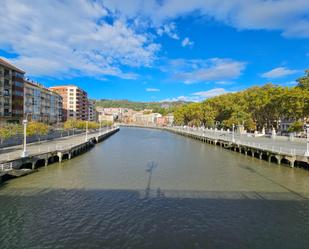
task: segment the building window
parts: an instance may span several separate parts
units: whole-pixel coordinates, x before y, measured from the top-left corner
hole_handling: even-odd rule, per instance
[[[4,89],[4,96],[9,96],[9,90],[8,89]]]

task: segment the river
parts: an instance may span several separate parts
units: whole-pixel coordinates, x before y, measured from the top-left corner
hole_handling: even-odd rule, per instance
[[[309,172],[303,169],[291,168],[270,163],[164,131],[136,128],[121,128],[121,130],[86,153],[67,161],[43,167],[36,173],[6,182],[0,186],[0,248],[10,249],[17,248],[131,248],[189,248],[233,248],[237,249],[246,248],[309,248]],[[150,167],[152,160],[154,167]]]

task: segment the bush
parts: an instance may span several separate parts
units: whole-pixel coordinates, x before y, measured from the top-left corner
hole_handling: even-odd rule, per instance
[[[0,136],[1,144],[3,141],[4,140],[17,135],[22,133],[22,127],[21,125],[13,124],[7,124],[7,125],[0,127]]]
[[[50,128],[47,124],[40,122],[34,121],[30,121],[27,126],[27,136],[39,135],[45,135],[49,132]]]
[[[288,129],[289,132],[300,132],[304,130],[304,123],[300,121],[295,121]]]
[[[72,128],[84,130],[86,129],[86,125],[87,121],[80,120],[68,119],[64,124],[64,129],[74,129]],[[88,129],[96,129],[100,128],[100,123],[92,121],[88,121]],[[111,126],[112,124],[112,122],[108,121],[104,121],[102,122],[101,123],[102,127]]]

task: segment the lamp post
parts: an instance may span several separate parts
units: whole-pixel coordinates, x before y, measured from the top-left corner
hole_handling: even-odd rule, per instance
[[[305,154],[305,156],[309,157],[309,124],[306,124],[305,126],[307,138],[307,146]]]
[[[86,120],[86,129],[85,140],[87,143],[88,139],[88,120]]]
[[[235,133],[234,128],[235,130],[235,126],[233,123],[232,128],[232,142],[235,142]]]
[[[217,131],[218,129],[218,125],[219,127],[221,123],[220,122],[220,121],[215,121],[215,127]]]
[[[28,113],[27,112],[26,117],[22,122],[24,127],[23,135],[24,133],[23,144],[23,150],[21,156],[22,157],[26,157],[28,156],[27,147],[26,148],[27,142],[27,133],[28,115],[32,113]]]

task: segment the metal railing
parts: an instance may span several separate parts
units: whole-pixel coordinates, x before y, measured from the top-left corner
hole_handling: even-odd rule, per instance
[[[215,140],[219,140],[225,142],[229,142],[229,143],[252,148],[259,150],[269,151],[270,152],[292,156],[305,156],[306,151],[305,146],[307,144],[303,143],[304,148],[302,149],[294,147],[292,143],[288,141],[283,142],[291,144],[288,146],[281,146],[275,143],[277,140],[269,140],[273,142],[267,142],[258,141],[258,138],[250,137],[251,140],[256,139],[256,142],[250,141],[246,141],[239,135],[234,134],[234,141],[233,138],[233,133],[229,131],[204,129],[204,130],[188,128],[176,127],[170,127],[165,129],[176,131],[190,135],[194,135]],[[247,140],[250,136],[246,136]]]

